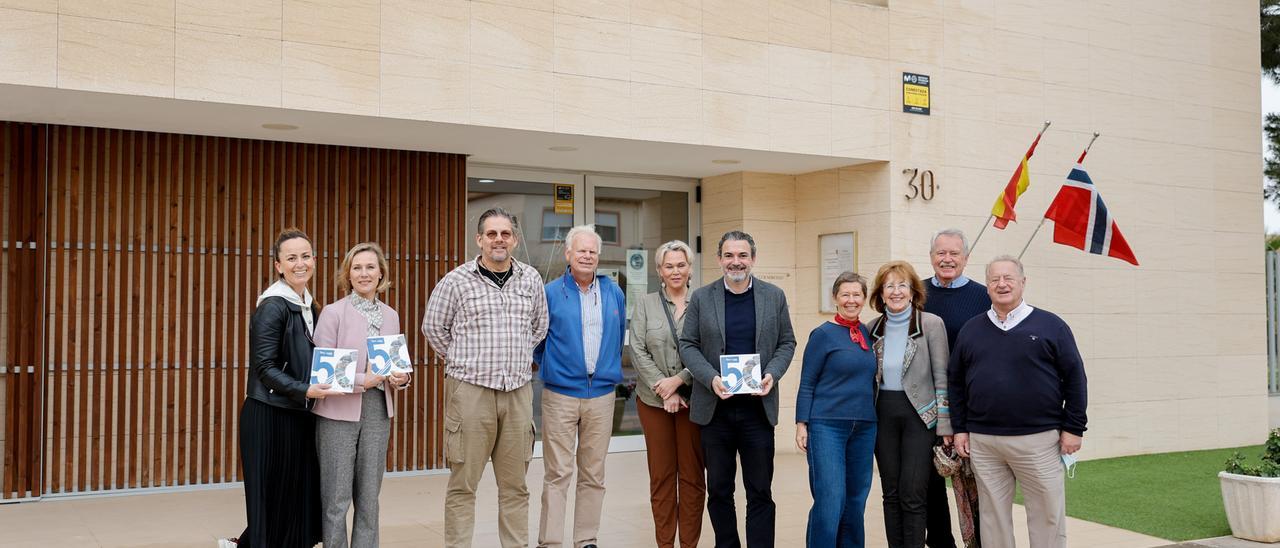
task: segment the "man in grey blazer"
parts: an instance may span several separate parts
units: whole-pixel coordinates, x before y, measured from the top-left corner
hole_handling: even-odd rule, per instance
[[[690,404],[690,420],[700,425],[707,473],[707,509],[715,534],[716,548],[740,548],[734,499],[737,459],[741,459],[743,480],[747,501],[746,528],[748,546],[753,548],[774,546],[776,509],[771,494],[774,452],[774,433],[778,412],[778,392],[775,385],[789,367],[796,345],[785,295],[779,287],[751,276],[757,247],[751,236],[739,230],[723,234],[716,251],[724,277],[694,291],[688,306],[679,345],[681,359],[698,382],[693,385]],[[762,362],[762,394],[731,396],[720,376],[720,355],[759,354]]]

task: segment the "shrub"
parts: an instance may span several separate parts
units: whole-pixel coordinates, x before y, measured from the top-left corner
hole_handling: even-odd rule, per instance
[[[1226,472],[1234,474],[1263,477],[1280,477],[1280,428],[1271,431],[1265,444],[1260,465],[1249,465],[1244,462],[1245,456],[1239,452],[1233,452],[1232,456],[1226,461]]]

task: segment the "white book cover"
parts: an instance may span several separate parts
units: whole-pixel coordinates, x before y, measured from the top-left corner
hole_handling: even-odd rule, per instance
[[[720,375],[723,383],[731,394],[760,394],[763,390],[762,384],[761,363],[760,354],[739,354],[735,355],[721,355],[720,360]]]
[[[356,369],[358,360],[358,351],[354,349],[329,348],[317,347],[313,352],[310,384],[329,384],[331,390],[349,393],[354,391]]]
[[[412,365],[405,335],[401,334],[382,336],[374,336],[366,338],[367,348],[367,354],[371,371],[376,374],[385,376],[393,373],[412,373]]]

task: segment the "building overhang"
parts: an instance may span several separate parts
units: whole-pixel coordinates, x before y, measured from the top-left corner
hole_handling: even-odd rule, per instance
[[[873,161],[866,159],[571,134],[345,114],[27,86],[0,84],[0,120],[85,126],[310,143],[427,151],[463,154],[475,162],[598,172],[631,173],[699,178],[740,171],[798,174]],[[297,126],[290,130],[268,129],[264,125]]]

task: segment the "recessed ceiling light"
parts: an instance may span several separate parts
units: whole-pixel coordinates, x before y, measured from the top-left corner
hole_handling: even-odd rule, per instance
[[[491,179],[480,179],[476,182],[484,184],[490,184],[495,182],[495,180]]]
[[[716,159],[712,160],[712,164],[723,164],[728,165],[739,164],[740,162],[739,160],[731,159]]]
[[[266,123],[261,125],[262,128],[272,130],[285,131],[289,131],[299,129],[299,126],[291,124],[279,123]]]
[[[550,151],[563,152],[568,152],[577,151],[578,149],[577,147],[569,146],[553,146],[548,148]]]

